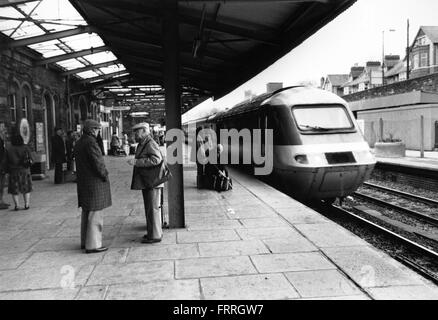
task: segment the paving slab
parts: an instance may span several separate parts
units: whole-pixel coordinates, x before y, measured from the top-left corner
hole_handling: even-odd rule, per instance
[[[67,266],[59,268],[22,269],[2,271],[0,274],[0,292],[5,291],[14,291],[39,289],[60,288],[68,288],[72,287],[83,286],[87,280],[95,266],[91,266],[83,266],[77,269]]]
[[[210,220],[199,221],[193,220],[195,221],[187,222],[186,225],[188,231],[197,230],[215,230],[232,229],[236,229],[241,228],[243,227],[241,223],[240,222],[236,220],[222,219],[208,219]]]
[[[240,241],[227,241],[226,243],[222,242],[202,243],[198,244],[201,257],[239,256],[243,256],[261,254],[266,254],[270,252],[261,240],[242,240]]]
[[[68,250],[61,251],[53,251],[35,252],[18,268],[23,269],[56,268],[60,269],[64,266],[70,266],[76,269],[82,266],[87,265],[94,265],[100,263],[103,257],[103,254],[85,254],[79,250],[74,251]]]
[[[155,280],[170,280],[174,278],[174,261],[152,261],[150,262],[120,264],[103,264],[96,266],[87,283],[87,285],[106,285],[124,283],[128,283],[147,282]]]
[[[0,270],[15,269],[23,263],[32,253],[33,252],[24,252],[26,253],[22,253],[2,254],[0,256]]]
[[[298,293],[282,274],[268,274],[264,275],[252,275],[225,277],[204,278],[200,280],[201,282],[202,291],[206,299],[211,300],[269,300],[292,299],[300,297]]]
[[[368,290],[370,294],[374,299],[383,300],[438,300],[438,288],[424,285],[418,286],[396,286],[377,288],[369,288]]]
[[[183,259],[199,257],[199,253],[197,244],[170,244],[172,245],[151,246],[145,245],[147,246],[131,248],[127,257],[127,262],[145,261],[162,260],[168,260]]]
[[[321,247],[330,247],[353,246],[359,246],[361,245],[366,246],[367,242],[361,239],[342,227],[332,222],[321,224],[299,224],[294,226],[310,241],[313,242],[316,246]]]
[[[301,297],[308,298],[329,297],[346,296],[363,295],[362,291],[351,281],[348,279],[337,270],[319,270],[315,271],[295,272],[284,273],[287,278],[298,292]]]
[[[70,289],[69,287],[64,289],[54,289],[34,290],[18,291],[4,292],[0,292],[0,300],[73,300],[78,293],[80,289],[76,288]]]
[[[305,253],[289,253],[279,254],[257,255],[251,256],[251,259],[259,272],[264,273],[295,271],[315,270],[336,269],[336,266],[330,262],[322,255],[318,252],[307,252]]]
[[[204,231],[199,231],[177,232],[177,243],[193,243],[208,242],[227,241],[240,240],[240,239],[235,230],[212,230]]]
[[[303,252],[318,251],[318,248],[312,244],[309,240],[304,237],[297,232],[293,232],[285,238],[268,239],[262,240],[268,248],[270,252],[275,253],[284,253]]]
[[[125,263],[129,252],[130,248],[109,248],[109,249],[105,254],[102,260],[102,264],[110,264],[121,263]]]
[[[279,239],[296,236],[297,232],[289,226],[287,227],[276,227],[256,228],[240,229],[236,230],[240,237],[245,240],[256,239],[270,239],[281,238]]]
[[[108,289],[108,286],[85,286],[87,287],[82,287],[77,295],[76,294],[75,300],[103,300],[105,297],[106,293]]]
[[[238,219],[245,228],[259,228],[264,227],[262,228],[279,227],[286,227],[287,223],[282,219],[278,217],[275,217],[271,218],[262,218],[242,219]]]
[[[361,246],[357,247],[329,248],[322,249],[325,254],[335,263],[350,277],[363,288],[391,286],[412,285],[422,285],[427,283],[424,279],[414,272],[407,268],[384,253],[368,246]]]
[[[153,281],[143,284],[136,284],[114,285],[109,287],[106,297],[107,300],[118,300],[122,299],[126,300],[197,300],[201,299],[199,280],[169,280],[167,281]]]
[[[224,257],[202,258],[193,259],[177,260],[175,265],[176,279],[212,277],[219,276],[226,276],[248,274],[253,274],[257,272],[250,260],[249,257],[243,256],[236,257]]]

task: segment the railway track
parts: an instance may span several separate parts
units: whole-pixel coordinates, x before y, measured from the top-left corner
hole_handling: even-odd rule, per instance
[[[421,257],[427,257],[438,264],[438,253],[398,234],[386,228],[376,224],[356,214],[333,204],[329,209],[332,213],[346,217],[347,219],[365,226],[366,228],[383,235],[391,240],[408,248]],[[438,274],[434,273],[418,263],[402,254],[396,254],[395,258],[406,265],[413,269],[420,274],[434,282],[436,284],[438,284]]]
[[[434,206],[438,207],[438,201],[431,199],[419,196],[409,193],[397,190],[371,183],[367,182],[366,182],[362,184],[364,185],[363,186],[374,189],[389,193],[409,200],[423,203],[427,205]]]
[[[401,212],[410,216],[431,224],[438,227],[438,219],[433,217],[429,215],[424,214],[417,211],[406,208],[374,197],[365,194],[360,192],[355,192],[353,195],[358,198],[363,199],[369,202],[377,204],[377,205]],[[399,195],[398,191],[390,189],[392,191],[387,191],[393,194]],[[388,189],[382,187],[382,189],[373,187],[375,186],[373,184],[372,188],[379,189],[379,190]],[[407,196],[409,194],[406,194],[406,198]]]

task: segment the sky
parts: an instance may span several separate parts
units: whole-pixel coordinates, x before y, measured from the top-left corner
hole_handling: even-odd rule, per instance
[[[421,26],[438,26],[438,0],[358,0],[356,3],[296,48],[258,75],[226,96],[214,102],[208,101],[189,111],[184,118],[200,115],[201,116],[213,109],[220,110],[234,105],[244,100],[244,90],[250,90],[257,95],[266,92],[266,82],[282,82],[284,87],[308,82],[312,82],[319,85],[321,77],[325,77],[329,74],[348,74],[352,66],[356,63],[363,66],[368,61],[382,61],[382,53],[383,34],[384,30],[385,55],[390,54],[400,55],[404,59],[407,42],[407,20],[411,21],[409,35],[411,44]]]

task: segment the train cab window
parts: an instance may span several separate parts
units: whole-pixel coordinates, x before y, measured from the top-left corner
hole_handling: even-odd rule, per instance
[[[354,131],[354,125],[346,109],[343,105],[314,105],[310,106],[295,106],[292,108],[294,119],[299,130],[303,133],[317,133],[345,131]]]

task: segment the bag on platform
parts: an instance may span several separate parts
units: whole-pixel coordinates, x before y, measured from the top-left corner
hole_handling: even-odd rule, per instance
[[[142,179],[143,183],[146,188],[150,189],[154,188],[163,183],[169,180],[172,176],[170,171],[165,160],[163,160],[160,164],[150,167],[145,167],[137,168],[138,172]]]
[[[224,173],[221,171],[219,171],[218,174],[213,176],[213,189],[217,191],[228,191],[232,189],[232,179]]]

